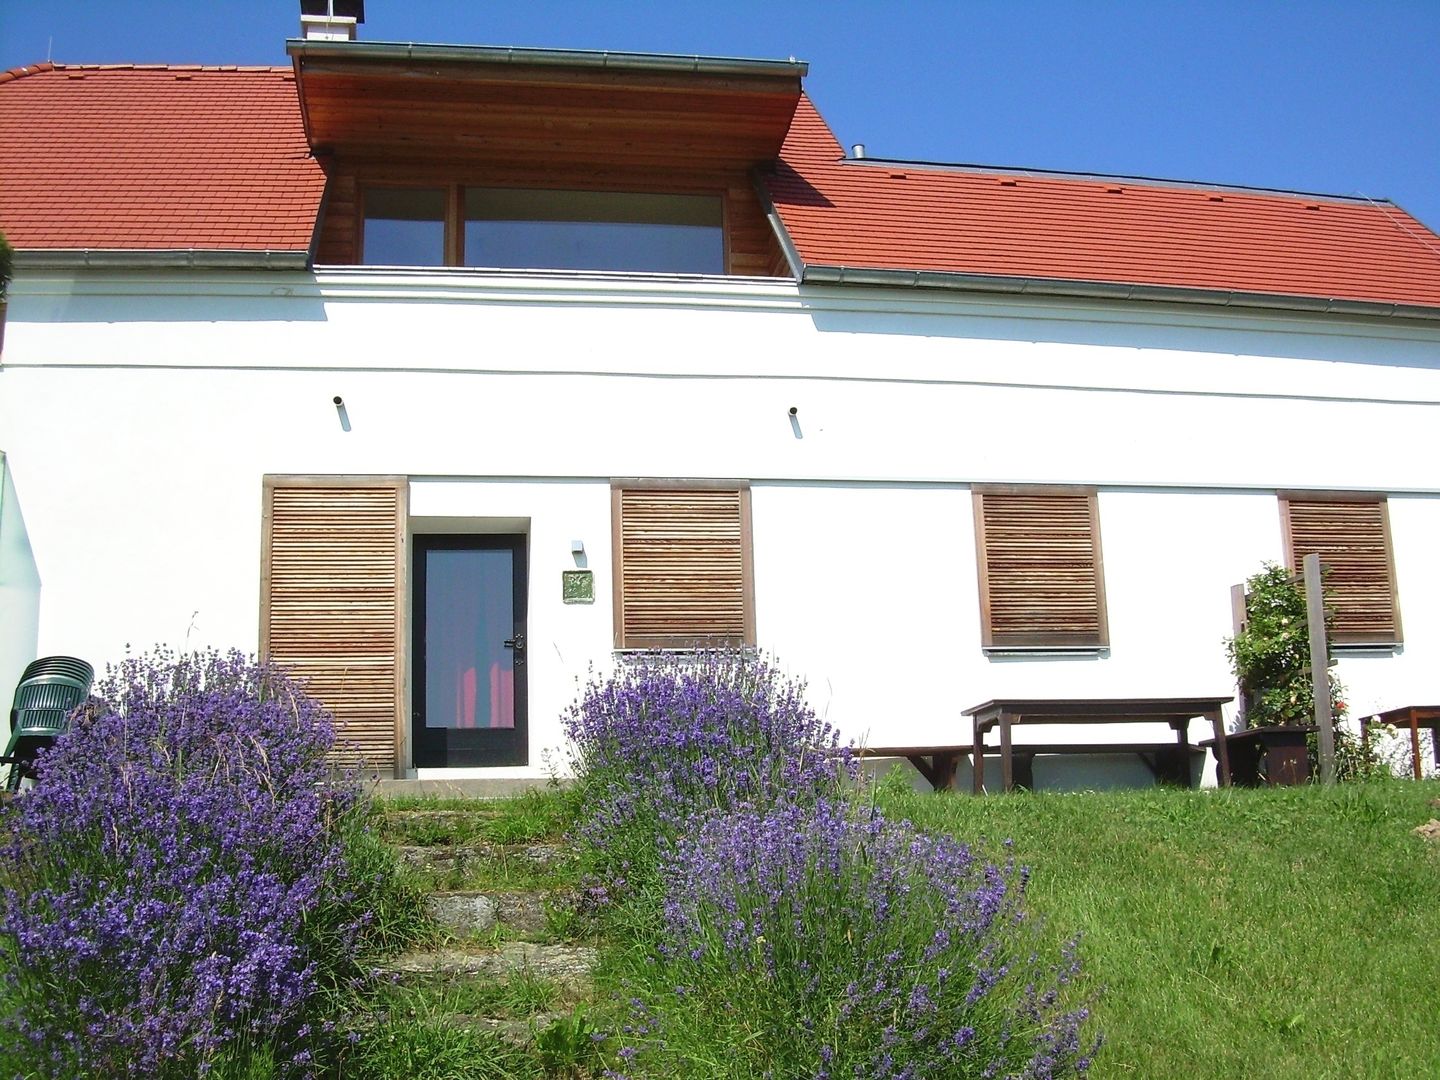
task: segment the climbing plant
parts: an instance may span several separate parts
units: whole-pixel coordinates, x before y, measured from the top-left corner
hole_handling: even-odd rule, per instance
[[[1249,726],[1305,726],[1314,722],[1314,697],[1310,660],[1307,608],[1303,585],[1283,566],[1267,563],[1246,581],[1246,618],[1244,626],[1226,642],[1227,653],[1246,702],[1246,717]],[[1330,685],[1332,714],[1337,721],[1343,718],[1346,708],[1342,684],[1332,675]],[[1331,613],[1327,609],[1326,630],[1329,641]]]

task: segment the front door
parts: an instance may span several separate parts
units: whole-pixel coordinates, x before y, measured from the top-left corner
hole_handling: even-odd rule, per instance
[[[525,634],[526,612],[526,537],[518,536],[416,536],[415,541],[412,730],[414,765],[421,767],[528,765]]]

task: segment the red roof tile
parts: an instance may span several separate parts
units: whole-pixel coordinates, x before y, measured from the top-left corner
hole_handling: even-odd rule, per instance
[[[326,179],[309,154],[291,69],[146,65],[72,66],[43,64],[0,74],[0,231],[19,249],[210,249],[304,251],[309,247]]]
[[[843,150],[809,100],[802,98],[785,144],[778,173],[767,180],[770,195],[796,250],[807,265],[1133,284],[1440,307],[1440,237],[1393,204],[1334,197],[1107,178],[1052,176],[1020,172],[874,161],[842,164]]]

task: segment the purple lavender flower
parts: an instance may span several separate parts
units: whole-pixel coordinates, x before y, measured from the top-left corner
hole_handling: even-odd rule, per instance
[[[992,1074],[1010,1077],[1045,1078],[1083,1074],[1097,1042],[1081,1034],[1089,1012],[1062,1004],[1080,969],[1072,948],[1054,970],[1020,947],[1024,876],[1013,864],[989,865],[956,840],[919,834],[910,826],[825,799],[812,806],[788,805],[711,814],[679,839],[660,869],[666,889],[660,959],[679,994],[646,1004],[658,1038],[665,1036],[666,1020],[691,1012],[729,1017],[744,1037],[735,1039],[787,1075],[828,1073],[836,1077],[885,1078]],[[663,1067],[663,1048],[652,1046]]]
[[[207,1073],[220,1050],[235,1039],[272,1040],[302,1072],[310,1059],[297,1034],[325,975],[338,961],[317,948],[316,912],[346,891],[345,864],[334,823],[357,804],[359,789],[353,782],[333,783],[326,757],[334,738],[329,717],[281,673],[238,654],[157,652],[120,663],[95,689],[104,706],[81,715],[41,760],[38,786],[4,811],[0,866],[0,994],[11,1007],[3,1023],[32,1057],[26,1064],[42,1076],[190,1076]],[[327,935],[323,949],[345,956],[357,925]]]
[[[812,801],[838,793],[841,778],[856,773],[853,751],[839,745],[837,732],[817,717],[804,698],[804,684],[783,678],[766,657],[724,650],[681,654],[645,654],[631,659],[605,680],[591,680],[565,718],[566,731],[574,747],[576,771],[587,783],[589,815],[580,836],[604,851],[633,829],[642,837],[640,857],[682,832],[693,815],[726,808]]]

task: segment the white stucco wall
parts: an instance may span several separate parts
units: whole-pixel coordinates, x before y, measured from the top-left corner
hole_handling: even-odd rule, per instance
[[[1440,408],[1440,328],[1415,323],[1138,305],[970,298],[907,291],[813,290],[782,282],[449,272],[326,271],[310,274],[29,275],[13,289],[0,389],[0,443],[26,496],[26,522],[44,589],[38,649],[105,660],[154,643],[255,647],[257,637],[261,477],[267,473],[410,475],[412,530],[514,527],[530,536],[532,775],[559,738],[558,716],[588,665],[611,656],[609,477],[725,477],[751,480],[759,641],[810,682],[814,704],[848,734],[875,742],[965,741],[959,709],[992,697],[1230,693],[1221,639],[1230,631],[1228,587],[1282,554],[1277,489],[1343,489],[1388,492],[1406,642],[1399,652],[1343,657],[1340,669],[1360,710],[1433,698],[1440,655],[1440,572],[1431,553],[1440,530],[1440,483],[1432,445]],[[1112,646],[1098,658],[987,657],[980,648],[970,484],[980,482],[1091,484],[1098,487]],[[595,605],[562,606],[558,579],[580,538],[597,581]],[[351,430],[344,430],[330,399],[343,395]]]

